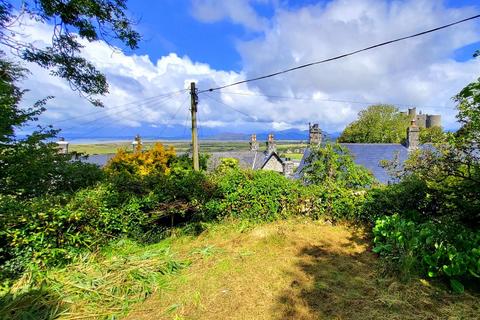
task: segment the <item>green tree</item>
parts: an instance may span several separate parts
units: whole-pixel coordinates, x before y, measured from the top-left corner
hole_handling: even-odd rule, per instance
[[[420,128],[420,143],[424,144],[425,143],[439,143],[446,140],[446,136],[442,128],[443,127],[435,126],[434,127],[426,128]]]
[[[0,0],[0,44],[24,60],[36,63],[45,68],[51,70],[51,74],[64,78],[68,81],[72,89],[86,98],[95,105],[101,105],[101,101],[94,97],[108,92],[108,86],[105,76],[96,69],[94,65],[81,56],[82,45],[80,39],[91,42],[101,39],[108,42],[117,40],[128,48],[136,49],[141,35],[132,29],[132,20],[128,18],[126,11],[126,0],[23,0],[20,7],[12,5],[19,2]],[[44,47],[37,47],[34,42],[26,42],[14,27],[24,17],[52,25],[52,42],[50,46]],[[0,57],[4,57],[4,53],[0,51]]]
[[[332,184],[341,187],[356,189],[367,187],[373,184],[375,179],[371,173],[365,168],[355,163],[348,150],[337,143],[338,144],[328,144],[323,147],[312,148],[305,162],[309,164],[302,169],[303,178],[305,182],[319,185]]]
[[[48,127],[39,127],[24,138],[20,138],[15,135],[15,131],[35,121],[44,110],[45,100],[38,101],[32,108],[23,109],[18,106],[25,91],[21,90],[15,83],[23,78],[25,71],[16,64],[0,59],[0,195],[12,195],[22,198],[27,198],[47,194],[67,192],[92,184],[100,179],[102,175],[101,170],[95,166],[71,160],[71,156],[58,154],[57,144],[47,141],[54,138],[58,131]]]
[[[469,226],[480,227],[480,155],[479,151],[480,131],[480,79],[477,80],[469,84],[463,89],[454,98],[457,103],[457,118],[461,126],[457,132],[444,134],[444,138],[432,148],[428,148],[411,153],[409,158],[402,166],[398,166],[395,175],[400,177],[402,184],[416,183],[422,185],[425,205],[420,211],[428,215],[443,216],[460,221]]]
[[[358,119],[348,125],[344,130],[338,140],[339,142],[350,143],[402,143],[406,138],[406,130],[409,124],[409,119],[407,115],[400,113],[396,107],[391,105],[383,105],[373,105],[359,112]]]
[[[106,93],[108,89],[105,77],[89,62],[81,56],[81,39],[91,42],[101,39],[108,41],[116,40],[130,48],[135,49],[141,36],[132,29],[132,23],[126,13],[126,0],[23,0],[20,7],[14,7],[13,1],[0,0],[0,45],[21,59],[35,63],[50,70],[52,74],[65,79],[69,82],[73,90],[77,91],[95,105],[102,105],[96,96]],[[21,108],[19,104],[25,92],[17,84],[28,72],[19,65],[6,59],[5,52],[0,49],[0,193],[26,198],[52,193],[72,191],[97,181],[101,176],[101,171],[95,166],[71,161],[71,157],[58,154],[56,143],[49,142],[59,133],[51,127],[38,127],[30,134],[22,138],[15,135],[17,131],[29,125],[33,128],[32,124],[45,109],[45,104],[51,97],[47,97],[28,109]],[[24,16],[37,21],[52,25],[52,45],[45,47],[36,47],[34,42],[25,42],[15,28]]]

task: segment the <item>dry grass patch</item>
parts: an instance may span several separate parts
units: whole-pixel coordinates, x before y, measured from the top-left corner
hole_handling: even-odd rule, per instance
[[[171,290],[158,293],[130,313],[128,319],[371,319],[475,319],[479,314],[479,297],[473,294],[451,295],[444,290],[424,280],[416,280],[404,285],[394,279],[383,277],[378,265],[379,261],[369,249],[361,230],[353,230],[343,226],[332,226],[306,220],[289,220],[259,226],[239,232],[237,225],[219,226],[217,230],[210,230],[195,238],[181,238],[172,244],[172,249],[180,254],[181,258],[193,261],[192,265],[173,281]]]

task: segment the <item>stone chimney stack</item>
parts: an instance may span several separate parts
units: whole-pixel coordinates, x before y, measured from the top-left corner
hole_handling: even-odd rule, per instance
[[[415,119],[414,117],[411,121],[411,125],[407,128],[407,136],[406,145],[409,150],[411,150],[418,149],[419,145],[419,140],[420,130],[418,126],[417,127]]]
[[[256,134],[252,134],[250,140],[250,151],[257,152],[259,148],[259,142],[257,140]]]
[[[69,142],[65,141],[65,140],[63,137],[58,140],[60,141],[57,141],[57,145],[59,146],[59,150],[58,153],[61,154],[68,154],[68,148]]]
[[[269,134],[268,137],[266,144],[267,148],[267,154],[271,154],[272,152],[276,152],[276,145],[274,140],[274,136],[273,134]]]
[[[309,122],[309,144],[312,145],[320,145],[322,141],[322,133],[320,128],[318,124],[313,124],[312,126]]]
[[[133,152],[135,152],[139,151],[142,145],[142,143],[141,138],[139,134],[137,134],[131,144],[132,144]]]
[[[287,177],[289,177],[293,176],[294,170],[294,165],[293,161],[287,160],[286,159],[283,163],[283,175]]]

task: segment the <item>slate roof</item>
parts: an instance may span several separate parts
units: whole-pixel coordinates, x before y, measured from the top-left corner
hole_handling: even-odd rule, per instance
[[[251,151],[225,151],[223,152],[215,152],[209,153],[210,157],[208,165],[208,169],[213,170],[220,162],[221,158],[234,158],[239,160],[239,164],[241,168],[246,169],[252,169],[256,170],[261,169],[267,159],[267,157],[264,152],[258,151],[257,152]],[[87,159],[82,159],[82,161],[89,163],[95,164],[102,167],[106,164],[108,160],[114,156],[114,154],[101,154],[97,155],[89,155]]]
[[[216,167],[220,162],[221,158],[234,158],[239,160],[239,166],[244,169],[252,169],[256,170],[261,168],[266,158],[264,153],[259,151],[226,151],[224,152],[214,152],[210,153],[210,157],[211,156],[209,160],[208,169],[212,169]]]
[[[94,154],[92,155],[88,155],[87,159],[83,158],[80,160],[87,163],[95,164],[101,167],[105,166],[106,164],[115,154]]]
[[[363,166],[370,170],[377,180],[382,183],[386,183],[393,182],[393,180],[385,169],[380,166],[380,161],[385,160],[394,160],[397,154],[399,162],[402,163],[408,158],[408,150],[404,145],[400,144],[363,143],[341,143],[341,145],[347,148],[353,156],[355,163]],[[305,165],[305,160],[310,154],[310,149],[306,149],[305,151],[299,167],[295,176],[297,178],[301,178],[301,171]]]

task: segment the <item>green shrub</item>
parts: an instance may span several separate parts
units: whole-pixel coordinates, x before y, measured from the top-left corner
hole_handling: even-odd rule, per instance
[[[306,183],[319,185],[328,184],[351,189],[363,189],[371,186],[376,183],[374,176],[364,167],[355,163],[348,149],[337,143],[335,144],[327,144],[323,147],[316,147],[312,148],[310,153],[306,160],[307,164],[302,170],[303,179]]]
[[[131,197],[127,200],[123,200],[121,195],[108,184],[102,184],[94,188],[85,189],[78,192],[70,199],[63,197],[52,197],[36,198],[26,201],[20,201],[12,196],[1,196],[0,201],[0,210],[3,214],[0,218],[0,242],[2,246],[0,253],[0,264],[3,271],[10,274],[18,273],[27,265],[40,267],[56,265],[61,265],[68,262],[77,254],[86,249],[93,250],[113,238],[124,235],[135,236],[143,233],[145,226],[148,226],[148,216],[143,212],[152,205],[152,199],[148,197]]]
[[[415,177],[410,177],[396,184],[386,185],[382,185],[376,186],[368,190],[365,195],[365,201],[360,210],[360,217],[362,221],[370,224],[374,224],[377,218],[384,216],[388,216],[398,212],[409,213],[411,217],[415,216],[420,221],[425,221],[430,214],[436,209],[436,203],[432,197],[428,194],[428,190],[425,182]]]
[[[314,186],[316,185],[308,186],[311,191],[310,191],[315,197],[317,205],[317,210],[326,218],[332,221],[339,221],[343,220],[356,221],[362,219],[364,203],[367,194],[365,190],[356,190],[343,187],[335,183],[324,183],[326,184]]]
[[[222,173],[232,169],[239,169],[239,160],[234,158],[222,158],[220,162],[220,163],[216,169],[217,172]]]
[[[246,171],[231,169],[214,177],[217,187],[213,199],[206,203],[204,209],[205,216],[208,218],[218,218],[227,216],[256,221],[271,221],[302,213],[313,213],[312,206],[314,205],[309,200],[309,198],[313,199],[313,195],[309,194],[309,190],[302,185],[297,181],[290,180],[275,172],[269,171]]]
[[[462,281],[471,278],[480,278],[480,232],[471,230],[450,221],[445,221],[417,223],[394,214],[377,220],[373,230],[375,247],[373,251],[385,258],[396,269],[407,275],[415,271],[430,277],[438,277],[447,278],[455,291],[463,291]]]

